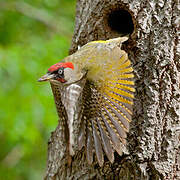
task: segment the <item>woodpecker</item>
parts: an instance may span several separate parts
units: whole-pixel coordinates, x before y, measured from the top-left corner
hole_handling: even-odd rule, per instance
[[[73,54],[65,58],[60,62],[53,65],[49,68],[47,74],[41,77],[38,81],[48,81],[50,82],[58,114],[60,121],[64,121],[64,124],[67,125],[67,145],[70,156],[75,155],[74,146],[77,145],[79,150],[85,147],[87,162],[92,165],[94,152],[95,152],[97,160],[100,166],[102,166],[104,162],[104,153],[112,164],[114,161],[114,154],[115,150],[119,155],[122,155],[122,146],[126,144],[126,138],[129,131],[129,124],[132,118],[132,108],[135,88],[134,90],[133,69],[131,63],[126,52],[121,49],[121,44],[129,38],[125,37],[119,37],[103,41],[92,41],[83,46]],[[75,128],[76,124],[79,124],[77,129]]]

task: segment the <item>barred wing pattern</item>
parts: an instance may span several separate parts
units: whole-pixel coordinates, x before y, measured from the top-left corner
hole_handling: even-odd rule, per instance
[[[95,150],[98,163],[101,167],[104,162],[104,152],[111,163],[113,163],[114,159],[114,150],[120,155],[122,154],[122,144],[126,144],[126,137],[129,130],[129,124],[131,121],[132,116],[133,94],[134,91],[133,70],[128,59],[127,59],[119,66],[118,77],[112,77],[106,81],[103,85],[99,86],[95,83],[87,79],[83,92],[82,100],[83,102],[83,113],[81,121],[81,125],[78,142],[80,150],[84,146],[85,146],[87,158],[88,163],[91,164],[93,161],[93,154]]]

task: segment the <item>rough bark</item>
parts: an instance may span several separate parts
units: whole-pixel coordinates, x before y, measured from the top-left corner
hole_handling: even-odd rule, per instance
[[[95,160],[92,166],[89,166],[86,161],[84,152],[77,152],[72,161],[72,166],[68,167],[66,164],[65,140],[61,133],[62,129],[61,121],[56,129],[52,134],[49,142],[48,151],[48,164],[47,168],[46,179],[125,179],[123,180],[132,179],[180,179],[180,59],[180,54],[178,34],[178,19],[179,11],[178,7],[179,3],[178,0],[110,0],[78,0],[77,6],[75,30],[73,38],[70,53],[74,52],[78,47],[90,41],[100,39],[107,39],[119,36],[121,32],[121,27],[126,25],[126,23],[121,25],[122,19],[117,19],[117,26],[113,27],[109,24],[108,18],[111,13],[123,9],[130,13],[134,24],[134,30],[124,48],[128,52],[130,60],[133,62],[136,78],[136,90],[134,110],[134,116],[127,142],[128,153],[122,157],[116,156],[114,165],[106,162],[101,169]],[[124,15],[123,19],[128,18]]]

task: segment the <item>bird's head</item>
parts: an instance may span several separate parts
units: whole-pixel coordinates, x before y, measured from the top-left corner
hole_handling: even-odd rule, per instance
[[[75,65],[71,62],[61,62],[56,64],[55,64],[51,66],[48,70],[47,74],[46,74],[43,76],[38,80],[39,82],[46,81],[51,81],[55,83],[69,84],[74,83],[80,80],[84,75],[84,73],[83,72],[79,72],[78,68],[74,66]]]

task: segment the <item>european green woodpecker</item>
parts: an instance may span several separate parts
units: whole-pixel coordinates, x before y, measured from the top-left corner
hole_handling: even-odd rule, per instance
[[[76,145],[79,149],[85,148],[87,160],[90,165],[93,161],[93,154],[96,153],[97,160],[100,166],[102,166],[104,162],[104,153],[112,164],[114,160],[114,150],[120,155],[122,155],[122,148],[126,143],[126,137],[129,130],[129,124],[132,118],[133,92],[134,92],[133,69],[129,60],[126,52],[121,49],[121,44],[129,38],[125,37],[120,37],[104,41],[92,41],[83,46],[75,53],[65,58],[60,62],[51,66],[48,70],[47,74],[41,77],[38,81],[50,81],[51,86],[53,93],[58,114],[60,121],[64,121],[67,126],[68,132],[68,137],[67,148],[71,157],[75,153],[74,148]]]

